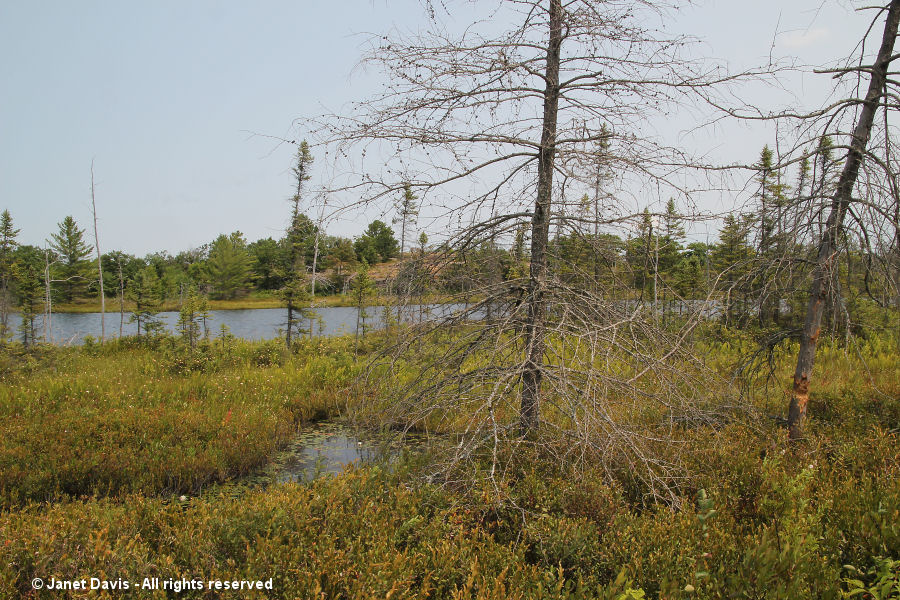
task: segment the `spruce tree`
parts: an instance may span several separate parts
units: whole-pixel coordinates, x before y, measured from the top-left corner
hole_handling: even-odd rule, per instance
[[[155,268],[149,265],[139,272],[133,284],[128,287],[128,296],[135,304],[135,308],[132,313],[129,323],[137,323],[137,337],[141,336],[142,325],[146,334],[156,333],[162,327],[156,317],[162,302],[161,284]]]
[[[79,228],[72,216],[66,216],[63,221],[58,224],[58,232],[51,235],[49,246],[59,257],[59,271],[55,278],[61,280],[61,301],[70,302],[75,299],[85,287],[87,264],[86,258],[91,252],[89,247],[84,240],[84,230]]]
[[[228,236],[221,235],[213,242],[207,263],[207,268],[210,280],[217,296],[224,299],[233,299],[241,292],[245,291],[251,275],[251,259],[241,232],[237,231]]]
[[[19,329],[24,347],[28,348],[36,342],[35,322],[43,297],[43,282],[44,256],[41,250],[33,246],[26,245],[17,247],[14,260],[16,267],[15,291],[21,316],[21,323]]]
[[[360,263],[355,277],[351,280],[350,284],[352,297],[357,310],[357,316],[356,331],[355,338],[357,347],[360,334],[364,334],[368,331],[365,321],[369,316],[365,309],[368,305],[369,299],[377,293],[377,289],[374,282],[369,275],[369,264],[364,260]]]
[[[11,332],[9,326],[9,316],[12,305],[12,286],[16,277],[17,267],[15,257],[17,245],[16,237],[20,231],[13,226],[12,218],[8,210],[4,210],[0,215],[0,343],[6,342]]]
[[[401,258],[405,250],[407,226],[417,217],[418,213],[417,196],[413,194],[410,183],[405,183],[403,187],[403,195],[396,205],[398,213],[397,217],[393,221],[394,224],[401,223],[400,250]]]

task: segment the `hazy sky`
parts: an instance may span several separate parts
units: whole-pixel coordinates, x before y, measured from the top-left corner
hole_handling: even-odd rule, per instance
[[[425,21],[419,2],[412,0],[343,0],[335,2],[263,0],[254,1],[158,0],[141,2],[99,1],[0,0],[0,208],[10,209],[24,243],[41,244],[68,213],[87,229],[90,217],[90,166],[93,159],[102,249],[120,249],[139,255],[158,250],[175,252],[199,245],[239,228],[249,240],[282,235],[289,211],[293,148],[247,132],[289,137],[293,120],[340,109],[350,100],[363,99],[376,89],[376,75],[351,74],[367,32],[383,32],[392,26],[415,27]],[[765,62],[768,56],[797,56],[802,63],[820,63],[847,54],[865,29],[869,17],[853,13],[851,3],[815,0],[764,1],[710,0],[688,10],[674,26],[706,40],[710,53],[728,60],[736,68]],[[751,162],[772,131],[740,126],[718,145],[725,160]],[[799,98],[814,105],[829,87],[827,76],[792,78],[788,84]],[[359,215],[357,222],[336,223],[330,233],[357,235],[372,215]]]

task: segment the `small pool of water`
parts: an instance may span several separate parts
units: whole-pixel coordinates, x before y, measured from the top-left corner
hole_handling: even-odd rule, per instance
[[[276,480],[281,483],[291,481],[304,481],[323,474],[332,474],[341,472],[346,466],[360,462],[372,462],[384,458],[386,449],[370,440],[365,441],[357,437],[347,428],[339,424],[326,422],[316,424],[303,430],[279,456],[270,465]]]
[[[362,435],[345,425],[333,422],[321,422],[304,427],[284,450],[280,452],[262,471],[233,483],[243,483],[251,485],[266,485],[296,481],[308,481],[322,475],[339,473],[350,464],[369,463],[396,458],[405,449],[414,450],[423,448],[425,442],[424,438],[409,435],[402,441],[381,439]]]

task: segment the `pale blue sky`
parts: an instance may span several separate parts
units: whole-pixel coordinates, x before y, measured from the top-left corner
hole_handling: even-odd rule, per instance
[[[263,0],[255,2],[180,0],[143,1],[0,1],[0,208],[9,208],[25,243],[42,244],[67,213],[88,229],[90,214],[90,164],[94,159],[103,251],[119,249],[139,255],[155,250],[180,251],[212,240],[216,235],[240,229],[249,240],[281,234],[288,216],[293,148],[246,132],[290,136],[292,122],[367,96],[375,89],[376,75],[351,75],[365,32],[381,32],[394,25],[414,27],[425,19],[415,0],[345,0],[337,2]],[[851,13],[849,3],[799,0],[785,2],[708,1],[687,11],[676,26],[707,40],[712,54],[726,58],[737,68],[761,62],[772,50],[777,56],[796,55],[803,61],[820,63],[848,52],[865,27],[866,17]],[[751,161],[772,132],[741,126],[720,149],[727,160]],[[827,88],[827,78],[791,79],[790,88],[813,104]],[[337,223],[331,232],[354,236],[373,215],[360,215],[356,222]]]

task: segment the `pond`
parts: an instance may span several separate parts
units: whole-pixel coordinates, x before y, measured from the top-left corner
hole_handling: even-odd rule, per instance
[[[335,422],[320,422],[305,427],[267,466],[255,473],[230,483],[241,486],[271,485],[278,483],[309,481],[323,475],[340,473],[349,465],[361,463],[371,463],[395,459],[405,450],[417,451],[425,447],[425,436],[408,435],[401,441],[395,438],[388,440],[358,432],[345,425]]]
[[[281,337],[286,326],[287,314],[284,308],[270,309],[222,310],[211,311],[205,325],[211,337],[218,337],[221,324],[227,325],[230,335],[249,340],[266,340]],[[101,313],[53,313],[47,329],[48,341],[61,345],[77,345],[83,343],[85,336],[99,338],[101,330]],[[314,336],[337,336],[356,333],[357,309],[353,307],[321,307],[316,309],[317,318],[300,324],[305,330],[311,328]],[[404,309],[404,319],[420,318],[420,311],[424,319],[436,318],[464,308],[464,304],[431,304],[419,306],[409,306]],[[384,306],[371,306],[366,308],[367,317],[365,323],[367,327],[376,329],[383,326]],[[111,338],[119,336],[120,313],[107,312],[105,318],[107,337]],[[179,316],[178,312],[162,312],[157,315],[166,331],[175,333]],[[130,313],[126,313],[122,331],[123,335],[129,336],[137,334],[137,325],[128,322]],[[39,315],[35,323],[37,338],[41,339],[45,332],[43,315]],[[20,315],[12,314],[9,323],[16,325],[20,322]]]
[[[205,326],[210,337],[218,337],[221,324],[227,325],[230,335],[249,340],[266,340],[281,337],[286,326],[287,314],[284,308],[271,309],[211,310]],[[79,345],[88,335],[99,339],[101,328],[101,313],[54,313],[46,331],[50,342],[60,345]],[[316,317],[301,323],[301,327],[316,336],[335,336],[355,334],[358,310],[354,307],[321,307],[315,309]],[[717,300],[686,300],[661,303],[656,307],[657,312],[682,315],[690,313],[705,319],[719,318],[723,310]],[[437,319],[467,308],[463,303],[411,305],[403,308],[403,319],[409,321]],[[366,326],[369,330],[383,328],[385,306],[371,306],[366,308]],[[118,312],[108,312],[105,317],[107,337],[112,338],[119,336],[120,316]],[[157,315],[165,330],[175,334],[179,316],[178,312],[162,312]],[[130,315],[126,312],[122,335],[130,336],[138,333],[136,324],[128,322]],[[35,323],[37,338],[41,339],[45,333],[43,315],[39,315]],[[625,310],[634,311],[640,303],[636,299],[617,303]],[[10,323],[17,327],[20,320],[19,314],[11,314]],[[486,315],[482,312],[475,312],[469,318],[478,319]],[[783,301],[782,313],[789,308]],[[392,317],[397,309],[391,306]],[[653,305],[644,303],[651,311]]]

